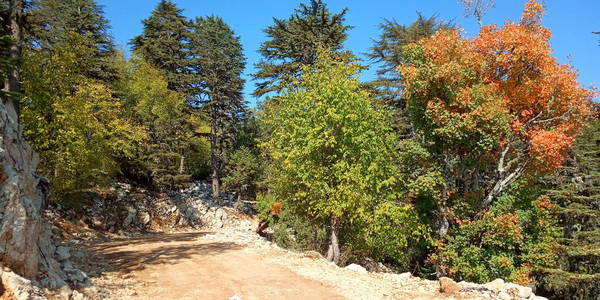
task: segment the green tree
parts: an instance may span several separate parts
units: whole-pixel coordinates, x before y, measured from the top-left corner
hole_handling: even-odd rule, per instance
[[[259,97],[270,92],[280,92],[285,83],[300,75],[303,65],[312,65],[316,61],[318,48],[324,48],[336,53],[335,58],[348,61],[352,58],[352,53],[343,50],[343,44],[347,37],[347,31],[352,27],[344,25],[346,9],[338,13],[330,13],[326,4],[321,0],[311,0],[309,4],[301,4],[299,8],[295,10],[294,14],[287,19],[274,19],[274,24],[264,30],[270,40],[264,41],[258,51],[263,58],[256,66],[258,70],[253,76],[258,81],[254,95]]]
[[[173,90],[185,94],[188,100],[192,100],[195,94],[191,85],[198,80],[190,72],[190,53],[187,45],[189,41],[189,30],[190,22],[182,15],[182,11],[171,0],[161,0],[152,12],[150,17],[142,21],[144,27],[142,34],[132,39],[130,43],[135,53],[156,68],[163,71],[168,83],[168,87]]]
[[[139,58],[135,57],[126,60],[120,60],[121,80],[115,83],[114,89],[118,94],[123,103],[123,107],[129,118],[133,120],[147,132],[147,137],[135,150],[134,155],[123,156],[121,160],[122,171],[129,177],[142,182],[148,182],[158,186],[172,186],[189,180],[192,175],[193,170],[197,168],[193,163],[203,163],[196,159],[198,155],[206,157],[209,146],[203,138],[195,136],[195,131],[202,131],[202,121],[193,118],[185,112],[185,95],[170,90],[162,72]]]
[[[367,231],[367,220],[378,205],[386,203],[395,203],[397,195],[394,189],[396,182],[394,161],[396,140],[388,124],[388,117],[385,112],[373,108],[373,101],[367,92],[361,90],[356,74],[358,66],[343,64],[323,52],[314,66],[305,66],[302,70],[302,76],[294,82],[276,102],[267,103],[261,116],[268,133],[260,146],[271,159],[268,179],[269,189],[275,200],[281,203],[284,211],[292,212],[309,221],[331,226],[327,259],[339,263],[340,256],[340,233],[357,230],[356,237]],[[341,242],[346,244],[353,239],[349,237]]]
[[[82,70],[88,77],[108,82],[115,80],[116,71],[114,70],[112,60],[115,54],[114,43],[108,32],[110,28],[108,21],[104,16],[103,8],[93,0],[35,0],[29,13],[30,31],[28,38],[33,49],[44,52],[53,52],[56,46],[61,45],[75,33],[81,36],[80,45],[93,49],[87,56],[79,58],[87,62],[86,68]]]
[[[599,108],[596,103],[596,115],[589,127],[577,140],[571,152],[571,158],[567,164],[555,174],[544,179],[548,194],[556,205],[554,212],[559,219],[564,230],[560,250],[559,268],[547,268],[540,270],[538,289],[555,299],[594,299],[600,292],[600,146],[600,122],[598,118]]]
[[[245,59],[240,41],[231,29],[221,18],[212,16],[204,18],[197,18],[192,27],[190,42],[191,53],[196,61],[194,64],[197,69],[198,79],[197,86],[203,109],[210,119],[210,126],[211,158],[213,199],[219,199],[220,195],[222,175],[226,156],[233,145],[233,138],[242,113],[245,108],[245,103],[242,93],[244,81],[241,77],[245,64]]]
[[[35,52],[28,55],[23,68],[23,76],[24,98],[22,102],[22,118],[25,128],[24,132],[34,149],[41,154],[40,170],[54,182],[57,200],[62,200],[69,194],[105,181],[119,170],[115,159],[120,156],[132,156],[135,150],[135,145],[143,140],[145,133],[126,116],[121,102],[106,85],[85,76],[82,71],[87,63],[80,58],[89,56],[93,50],[85,46],[82,35],[72,33],[69,37],[57,43],[52,52]]]
[[[4,81],[2,91],[2,96],[6,98],[7,107],[13,107],[15,111],[15,118],[18,118],[20,110],[18,98],[21,91],[21,79],[20,60],[22,57],[22,45],[24,18],[25,12],[28,2],[23,0],[13,0],[9,1],[2,1],[0,4],[0,15],[1,21],[0,34],[1,56],[2,78]]]

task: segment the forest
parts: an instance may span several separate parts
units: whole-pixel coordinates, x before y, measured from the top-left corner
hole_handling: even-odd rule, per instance
[[[118,181],[156,191],[174,191],[203,180],[210,184],[213,203],[222,203],[224,194],[236,194],[236,201],[252,203],[262,227],[257,231],[284,249],[319,252],[329,261],[341,267],[368,257],[396,271],[430,279],[445,277],[482,284],[498,278],[533,288],[536,294],[553,299],[596,299],[600,293],[600,133],[598,90],[580,84],[576,68],[559,62],[552,52],[551,31],[542,24],[545,13],[544,1],[528,0],[519,19],[488,25],[483,17],[495,4],[489,0],[460,0],[466,15],[476,19],[481,29],[470,38],[451,20],[418,14],[410,25],[383,19],[365,60],[344,47],[353,24],[346,23],[347,10],[332,11],[324,0],[302,1],[287,18],[274,18],[258,51],[261,59],[255,66],[253,96],[260,100],[253,106],[244,94],[246,61],[241,39],[221,16],[188,17],[172,0],[155,1],[153,11],[142,21],[143,31],[129,40],[130,52],[115,45],[103,7],[94,0],[3,0],[1,6],[0,71],[5,79],[0,97],[13,105],[25,139],[39,156],[37,171],[50,186],[48,205],[76,209],[81,199]],[[360,72],[375,65],[376,80],[363,81]]]

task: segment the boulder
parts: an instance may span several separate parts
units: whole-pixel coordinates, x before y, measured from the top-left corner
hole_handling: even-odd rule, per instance
[[[18,275],[10,271],[1,271],[0,277],[3,289],[4,289],[2,296],[7,299],[24,300],[47,300],[43,293],[39,288],[35,286],[33,282]]]
[[[357,264],[351,264],[347,266],[346,265],[345,269],[353,271],[360,273],[367,274],[368,272],[365,268]]]
[[[461,289],[460,285],[458,285],[455,281],[450,278],[446,277],[441,277],[440,279],[439,277],[440,292],[443,293],[448,294],[452,294],[460,291]]]
[[[503,279],[499,279],[499,278],[487,283],[483,286],[491,290],[501,291],[506,289],[505,283]]]

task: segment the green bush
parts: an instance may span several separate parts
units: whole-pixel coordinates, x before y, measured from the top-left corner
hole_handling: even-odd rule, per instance
[[[457,220],[458,226],[450,232],[446,242],[438,245],[441,249],[438,254],[432,255],[431,259],[446,267],[446,272],[456,279],[478,282],[487,282],[497,278],[501,278],[525,285],[529,284],[531,280],[531,273],[534,268],[552,266],[556,260],[556,244],[559,231],[555,220],[550,213],[551,205],[548,198],[539,194],[535,189],[521,187],[515,185],[512,190],[500,196],[492,207],[471,219]]]

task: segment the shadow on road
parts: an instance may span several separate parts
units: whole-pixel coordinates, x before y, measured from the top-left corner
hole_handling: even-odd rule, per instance
[[[196,232],[194,233],[166,233],[148,234],[143,236],[130,238],[123,238],[99,243],[90,249],[95,254],[103,258],[110,263],[110,268],[104,272],[127,272],[143,270],[149,265],[156,264],[174,264],[181,260],[189,259],[192,256],[208,256],[221,254],[227,251],[241,249],[240,245],[230,242],[200,242],[196,240],[210,232]]]

